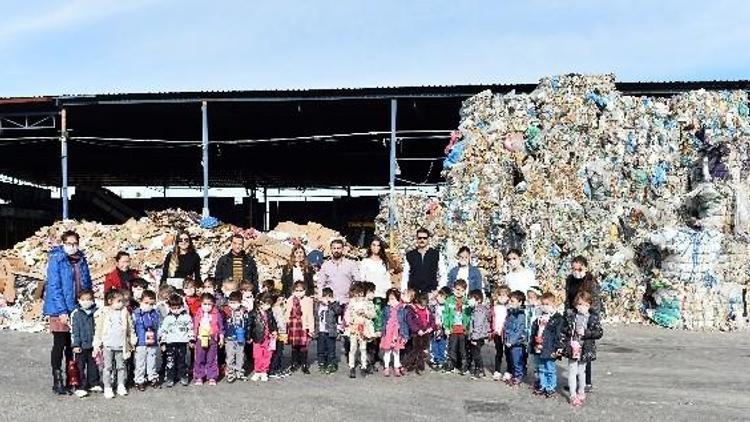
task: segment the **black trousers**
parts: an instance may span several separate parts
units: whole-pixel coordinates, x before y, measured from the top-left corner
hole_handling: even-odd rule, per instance
[[[452,366],[460,371],[464,369],[463,363],[466,358],[466,338],[464,334],[449,334],[448,353]]]
[[[53,370],[63,370],[63,357],[65,357],[65,361],[66,363],[72,359],[71,336],[70,332],[53,332],[53,346],[51,350],[51,366]]]
[[[307,354],[308,346],[292,346],[292,352],[291,350],[292,358],[292,364],[301,367],[307,364]]]
[[[494,362],[494,372],[503,373],[501,369],[503,358],[504,353],[505,353],[503,341],[501,336],[496,334],[494,337],[494,344],[496,352]]]
[[[586,366],[586,384],[588,385],[592,385],[592,363],[593,362],[589,361]]]
[[[80,379],[80,385],[79,389],[86,390],[98,385],[100,383],[98,366],[93,355],[93,349],[82,349],[81,353],[76,354],[75,357]]]
[[[276,349],[272,355],[270,367],[270,373],[273,373],[277,374],[282,371],[283,363],[284,342],[278,341],[276,343]]]
[[[188,370],[186,361],[187,351],[187,343],[168,343],[166,346],[166,356],[165,377],[165,381],[177,381],[188,378]]]
[[[253,348],[252,344],[245,343],[244,348],[244,358],[245,356],[244,362],[243,369],[246,375],[253,372],[254,365],[253,358]]]
[[[486,340],[483,339],[473,341],[477,344],[472,344],[471,342],[467,342],[469,346],[470,352],[470,359],[472,363],[474,373],[484,372],[483,360],[482,359],[481,350]]]
[[[372,340],[367,343],[367,347],[368,361],[371,366],[373,366],[378,362],[383,362],[381,357],[379,353],[379,344],[380,338]]]
[[[318,335],[317,342],[317,355],[318,365],[325,366],[337,364],[336,357],[336,337],[329,336],[327,333],[322,333]]]

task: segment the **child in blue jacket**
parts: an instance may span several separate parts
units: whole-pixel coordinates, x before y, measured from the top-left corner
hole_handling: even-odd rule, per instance
[[[80,384],[75,391],[75,395],[80,398],[87,397],[89,391],[101,393],[102,389],[99,385],[99,373],[98,366],[93,355],[93,341],[95,328],[94,315],[97,308],[94,303],[93,290],[82,290],[79,294],[79,306],[70,314],[71,326],[71,345],[80,377]]]
[[[512,291],[508,305],[508,312],[505,323],[504,332],[506,359],[512,377],[508,382],[509,385],[516,386],[522,382],[526,372],[526,366],[524,361],[526,344],[528,344],[528,340],[526,326],[526,317],[524,308],[525,296],[523,292],[519,291]]]
[[[156,294],[153,290],[145,290],[142,294],[139,306],[133,313],[133,320],[137,341],[135,349],[135,374],[134,379],[136,387],[139,391],[144,391],[147,380],[153,388],[158,388],[159,384],[159,368],[157,362],[161,354],[158,339],[158,331],[161,324],[161,315],[159,310],[155,308]]]

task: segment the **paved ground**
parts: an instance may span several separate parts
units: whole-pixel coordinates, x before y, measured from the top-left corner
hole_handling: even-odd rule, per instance
[[[397,421],[427,420],[432,421],[510,419],[515,421],[536,420],[640,420],[669,421],[750,420],[750,395],[747,388],[750,383],[750,336],[746,333],[693,333],[665,330],[652,327],[607,327],[594,370],[596,390],[584,409],[572,409],[563,398],[541,399],[532,396],[527,386],[516,390],[492,381],[474,381],[454,375],[432,374],[395,379],[376,376],[364,379],[349,380],[343,370],[334,376],[324,377],[316,373],[260,384],[248,383],[220,384],[216,387],[178,387],[140,393],[133,391],[128,397],[105,400],[100,395],[82,399],[53,396],[50,388],[49,351],[51,336],[0,331],[0,399],[3,404],[0,419],[24,421],[43,420],[66,421],[92,417],[96,420],[106,417],[112,420],[250,420],[321,421],[356,420]],[[565,372],[560,369],[561,383],[565,383]],[[490,350],[488,346],[486,362],[490,362]]]

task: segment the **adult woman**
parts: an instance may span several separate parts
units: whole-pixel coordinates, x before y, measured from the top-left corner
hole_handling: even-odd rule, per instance
[[[69,316],[77,307],[77,296],[83,290],[91,290],[92,284],[89,269],[85,256],[79,249],[79,235],[72,231],[65,231],[61,237],[62,245],[53,247],[49,253],[46,286],[45,284],[43,311],[44,315],[49,316],[49,328],[53,336],[53,346],[51,352],[51,363],[53,374],[53,391],[61,395],[68,394],[68,390],[63,382],[62,367],[63,355],[66,363],[72,359],[72,355]]]
[[[180,231],[177,236],[177,242],[173,251],[167,254],[164,262],[161,280],[162,284],[169,278],[184,278],[191,276],[198,285],[202,284],[200,269],[200,258],[195,249],[189,234],[184,231]]]
[[[506,276],[506,285],[513,291],[520,291],[526,295],[531,288],[540,286],[536,280],[535,281],[534,273],[525,267],[521,261],[521,252],[516,249],[511,249],[506,256],[509,268],[509,270]]]
[[[475,266],[471,265],[471,250],[466,246],[459,248],[458,257],[458,265],[450,270],[448,276],[448,287],[453,289],[456,281],[461,279],[467,281],[468,291],[479,290],[484,290],[483,280],[480,270]]]
[[[392,288],[391,277],[392,271],[385,251],[385,247],[381,239],[374,237],[367,251],[367,256],[360,262],[360,271],[361,281],[370,282],[375,283],[375,296],[385,299],[387,291]]]
[[[305,283],[306,293],[307,296],[313,296],[315,285],[313,277],[314,271],[307,259],[304,247],[300,245],[295,245],[292,249],[289,261],[282,271],[282,294],[286,297],[290,296],[292,292],[292,287],[295,282],[302,281]]]
[[[115,261],[116,267],[109,273],[105,276],[104,289],[105,295],[112,289],[122,289],[131,290],[131,281],[138,277],[138,272],[130,268],[130,256],[127,252],[119,251],[115,257]]]

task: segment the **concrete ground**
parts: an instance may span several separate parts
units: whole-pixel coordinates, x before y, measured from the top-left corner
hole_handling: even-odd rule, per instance
[[[349,380],[344,370],[333,376],[303,375],[265,383],[221,383],[216,387],[178,387],[144,392],[131,391],[129,397],[106,400],[99,395],[81,399],[52,395],[49,362],[50,335],[0,332],[0,401],[3,405],[0,419],[9,421],[84,420],[217,420],[351,421],[474,420],[507,419],[515,420],[670,421],[750,420],[750,395],[747,388],[750,383],[750,336],[746,333],[693,333],[638,326],[605,327],[605,337],[599,344],[599,359],[594,366],[595,389],[584,408],[572,409],[563,397],[545,399],[533,397],[527,385],[517,389],[489,380],[474,381],[455,375],[433,373],[396,379],[378,376]],[[485,364],[490,363],[494,352],[490,346],[486,346]],[[560,367],[560,385],[566,382],[565,371]]]

